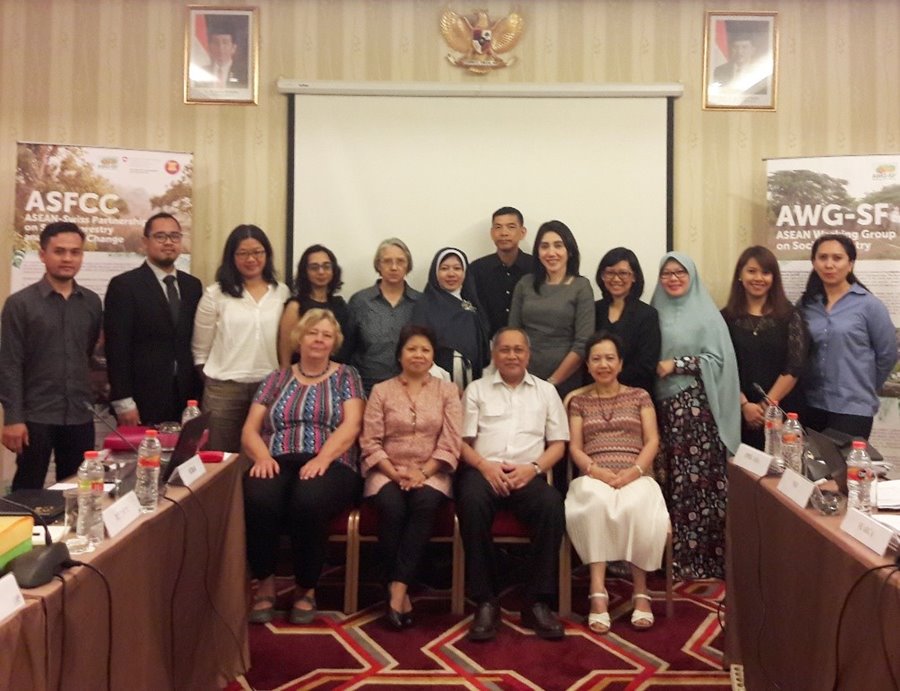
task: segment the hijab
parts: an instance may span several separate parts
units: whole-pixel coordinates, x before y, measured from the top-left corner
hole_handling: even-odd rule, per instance
[[[677,252],[668,252],[660,261],[660,271],[670,259],[676,261],[688,272],[690,283],[686,294],[676,298],[671,297],[658,281],[651,303],[658,310],[662,339],[660,361],[685,356],[695,356],[699,358],[702,381],[721,440],[730,453],[735,453],[740,442],[740,386],[735,354],[727,326],[708,292],[701,282],[692,258]],[[673,374],[656,382],[657,400],[668,398],[688,388],[694,379],[691,375]]]
[[[434,331],[438,340],[437,364],[452,372],[452,352],[457,351],[470,362],[475,379],[480,377],[484,366],[490,358],[489,329],[486,315],[478,300],[473,277],[468,270],[468,260],[464,252],[456,248],[446,247],[436,252],[429,271],[428,282],[421,298],[416,305],[413,322],[429,325]],[[451,292],[442,288],[438,280],[438,267],[449,255],[459,258],[465,272],[464,280],[459,290]]]

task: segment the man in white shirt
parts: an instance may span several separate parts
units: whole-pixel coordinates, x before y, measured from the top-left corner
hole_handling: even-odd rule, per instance
[[[554,386],[526,372],[531,352],[527,336],[521,329],[506,327],[497,332],[493,342],[492,358],[496,371],[470,384],[465,391],[462,457],[465,463],[460,472],[457,487],[457,509],[466,557],[467,580],[470,595],[478,605],[469,633],[470,640],[490,640],[495,636],[499,617],[497,565],[490,531],[497,508],[509,509],[528,527],[531,542],[526,589],[527,600],[522,612],[522,626],[534,629],[539,637],[558,640],[564,636],[563,626],[550,606],[557,589],[558,555],[565,525],[562,496],[543,477],[564,455],[569,435],[566,414]]]

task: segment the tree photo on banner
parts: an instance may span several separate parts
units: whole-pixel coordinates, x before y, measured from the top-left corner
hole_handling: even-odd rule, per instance
[[[853,272],[887,307],[900,339],[900,265],[900,154],[893,155],[837,156],[810,158],[767,159],[767,230],[759,242],[773,251],[779,260],[786,292],[792,301],[798,300],[803,291],[811,269],[810,255],[813,242],[823,234],[842,233],[854,241],[858,255]],[[872,443],[884,453],[900,454],[900,366],[896,366],[881,391],[881,404],[871,438]]]

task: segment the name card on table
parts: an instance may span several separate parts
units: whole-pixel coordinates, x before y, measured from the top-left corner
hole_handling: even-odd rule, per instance
[[[750,446],[745,444],[741,444],[738,449],[734,457],[734,464],[744,469],[753,476],[758,478],[767,474],[770,466],[774,459],[772,456]]]
[[[0,578],[0,620],[4,619],[25,606],[25,601],[13,574],[9,573]]]
[[[870,516],[856,509],[848,508],[846,515],[841,524],[841,529],[849,535],[865,545],[881,556],[886,553],[894,535],[894,531],[889,527],[882,524]]]
[[[206,473],[205,468],[199,456],[195,455],[176,468],[171,477],[170,482],[176,479],[180,480],[181,484],[186,487],[190,487],[195,481]]]
[[[782,493],[801,508],[805,508],[809,501],[815,486],[814,482],[802,476],[790,468],[786,468],[782,477],[777,486],[778,491]]]
[[[138,518],[141,514],[141,509],[140,504],[134,491],[130,491],[121,498],[102,511],[103,520],[110,537],[114,537],[118,534]]]

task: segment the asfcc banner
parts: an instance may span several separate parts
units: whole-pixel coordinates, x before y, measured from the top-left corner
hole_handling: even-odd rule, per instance
[[[810,259],[812,243],[822,234],[841,233],[853,239],[859,253],[853,273],[887,306],[895,326],[900,325],[900,154],[894,155],[838,156],[811,158],[771,159],[767,162],[767,229],[764,243],[779,259],[788,296],[794,302],[800,297],[812,267]],[[900,372],[895,368],[882,392],[882,403],[875,421],[872,444],[896,459],[900,452]]]
[[[17,152],[14,235],[10,293],[37,281],[43,274],[43,265],[38,257],[40,231],[49,223],[59,221],[75,222],[87,235],[85,260],[76,280],[103,296],[108,282],[112,276],[135,267],[142,261],[142,229],[147,217],[159,211],[166,211],[178,218],[184,232],[184,249],[177,263],[179,269],[188,270],[190,264],[192,193],[192,154],[104,148],[72,145],[19,142]]]

